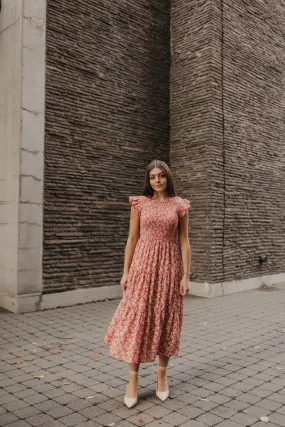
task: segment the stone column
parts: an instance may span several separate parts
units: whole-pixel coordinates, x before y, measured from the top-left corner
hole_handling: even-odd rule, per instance
[[[0,16],[0,100],[0,208],[0,306],[16,313],[34,311],[40,307],[42,291],[43,199],[44,143],[45,68],[45,37],[46,5],[44,0],[38,2],[31,0],[2,0]]]

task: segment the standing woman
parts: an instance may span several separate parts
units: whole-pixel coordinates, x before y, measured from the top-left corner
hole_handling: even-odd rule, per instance
[[[175,194],[171,171],[166,163],[154,159],[146,168],[143,196],[128,196],[131,207],[129,235],[125,249],[124,272],[120,283],[123,290],[123,296],[115,312],[107,330],[104,343],[110,347],[111,356],[129,363],[130,374],[124,401],[129,408],[135,405],[137,400],[138,375],[140,363],[155,361],[156,355],[159,355],[159,363],[156,388],[156,394],[161,400],[165,400],[169,394],[166,372],[170,356],[178,356],[183,316],[183,297],[189,293],[190,269],[190,245],[188,235],[188,209],[190,205],[189,201],[180,197]],[[178,230],[179,246],[176,242],[176,234]]]

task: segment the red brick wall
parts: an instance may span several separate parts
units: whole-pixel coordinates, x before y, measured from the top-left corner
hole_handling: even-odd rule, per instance
[[[127,195],[140,194],[142,190],[144,169],[147,163],[155,157],[169,162],[169,73],[170,63],[169,34],[170,6],[168,0],[118,0],[98,1],[80,0],[75,2],[47,0],[47,46],[45,176],[44,235],[43,269],[44,273],[44,292],[62,291],[78,288],[118,284],[123,268],[124,249],[127,238],[130,211]]]

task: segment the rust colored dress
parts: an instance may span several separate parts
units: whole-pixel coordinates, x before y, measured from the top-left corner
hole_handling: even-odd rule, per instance
[[[126,288],[109,325],[103,342],[110,347],[111,356],[129,363],[150,362],[155,361],[156,355],[167,356],[177,356],[179,351],[183,316],[183,297],[180,293],[180,284],[183,274],[183,266],[178,244],[176,242],[176,235],[179,218],[183,216],[190,205],[189,201],[178,196],[170,197],[167,202],[161,202],[146,196],[129,196],[129,201],[140,218],[140,236],[137,242],[129,270]]]

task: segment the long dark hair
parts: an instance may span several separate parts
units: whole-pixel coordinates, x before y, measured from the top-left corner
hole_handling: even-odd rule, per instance
[[[167,186],[166,190],[169,197],[173,197],[176,196],[174,189],[173,179],[172,174],[170,169],[166,163],[160,160],[154,159],[156,160],[151,161],[146,167],[145,172],[145,181],[144,186],[143,195],[152,197],[154,193],[154,191],[150,184],[150,179],[149,175],[151,170],[154,168],[159,168],[165,173],[167,180]]]

